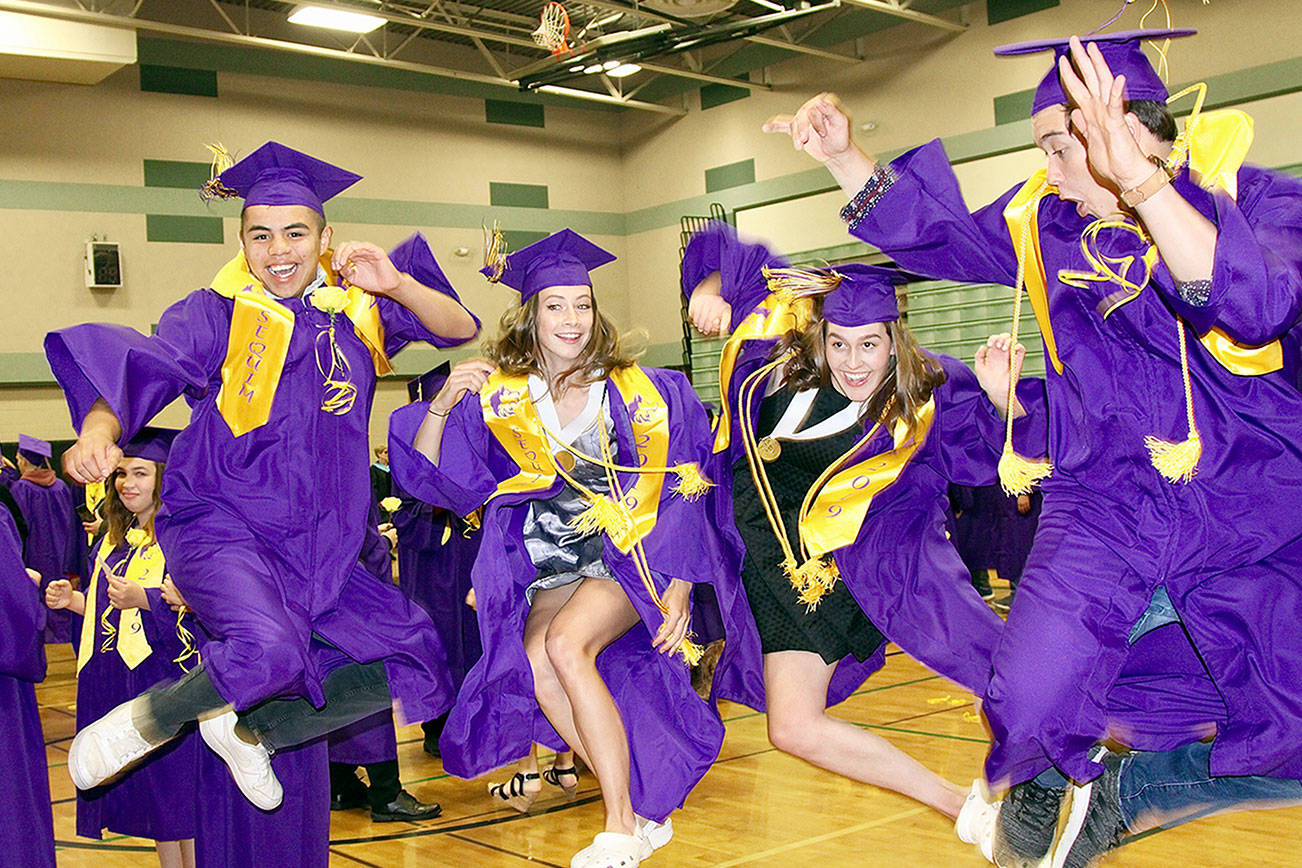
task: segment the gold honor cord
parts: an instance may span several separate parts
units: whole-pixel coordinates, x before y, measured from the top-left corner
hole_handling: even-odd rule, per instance
[[[1023,287],[1027,290],[1053,366],[1061,374],[1063,367],[1057,353],[1050,322],[1047,299],[1047,287],[1035,229],[1039,203],[1044,196],[1056,189],[1047,183],[1047,173],[1042,168],[1032,176],[1005,209],[1004,215],[1017,245],[1017,274],[1014,287],[1013,319],[1011,329],[1011,347],[1015,349],[1019,340]],[[1004,491],[1010,495],[1029,494],[1037,483],[1052,473],[1052,463],[1046,459],[1033,460],[1017,454],[1014,449],[1012,434],[1016,403],[1016,386],[1020,372],[1017,368],[1016,353],[1010,351],[1008,400],[1005,423],[1005,440],[998,466],[998,475]],[[1035,259],[1028,270],[1028,260],[1033,248]]]
[[[337,312],[329,311],[330,323],[327,329],[317,334],[314,347],[314,354],[317,367],[323,378],[324,395],[322,400],[321,409],[334,415],[345,415],[352,409],[357,395],[357,388],[351,381],[349,363],[336,342],[334,320]],[[322,337],[327,339],[325,343],[325,355],[328,360],[328,370],[322,359]]]

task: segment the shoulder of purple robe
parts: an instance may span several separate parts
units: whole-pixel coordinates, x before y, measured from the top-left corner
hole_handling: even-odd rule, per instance
[[[387,297],[378,296],[376,300],[384,330],[386,355],[392,357],[411,342],[423,342],[439,348],[458,346],[472,339],[449,338],[436,334],[423,324],[416,315],[399,303]],[[460,301],[455,291],[430,288],[432,292],[440,292],[458,303],[474,320],[477,334],[482,322]]]
[[[1189,304],[1181,298],[1164,263],[1155,268],[1153,283],[1176,313],[1190,323],[1199,335],[1219,327],[1235,340],[1254,347],[1271,342],[1295,326],[1302,311],[1302,181],[1255,166],[1245,166],[1240,169],[1237,198],[1232,198],[1223,191],[1209,192],[1192,183],[1184,172],[1173,183],[1177,191],[1217,227],[1211,291],[1204,305]]]
[[[6,511],[0,510],[0,675],[32,682],[40,682],[45,676],[45,662],[43,638],[46,611],[39,590],[27,574],[22,559],[22,550],[16,527]]]
[[[932,441],[927,453],[932,457],[934,469],[949,482],[969,486],[987,485],[996,481],[996,469],[1003,443],[1005,424],[968,366],[954,357],[935,354],[946,375],[946,381],[934,389],[935,413],[928,439]]]
[[[735,329],[768,294],[767,283],[762,271],[765,267],[780,268],[789,266],[788,260],[762,243],[742,241],[728,224],[714,222],[693,236],[684,252],[681,273],[682,294],[689,299],[699,283],[714,272],[719,272],[721,279],[721,296],[732,308],[730,328]]]
[[[84,324],[50,332],[43,342],[48,362],[67,399],[74,429],[78,430],[95,399],[103,397],[122,423],[122,443],[131,437],[156,414],[184,392],[196,398],[204,394],[224,359],[229,332],[231,303],[210,290],[198,290],[170,306],[160,318],[157,333],[149,338],[130,328],[106,324]]]
[[[992,204],[970,214],[940,141],[934,140],[903,154],[890,164],[897,178],[879,202],[850,230],[851,234],[885,251],[901,268],[927,277],[973,283],[992,283],[1010,286],[1016,281],[1016,257],[1002,213],[1018,188],[1010,190]]]
[[[479,395],[471,393],[464,396],[447,418],[440,449],[440,460],[437,466],[413,447],[414,439],[429,407],[429,402],[418,402],[398,408],[390,415],[389,438],[390,466],[394,479],[402,489],[418,500],[448,509],[458,515],[467,515],[483,504],[496,488],[497,482],[488,465],[491,435],[483,421]]]

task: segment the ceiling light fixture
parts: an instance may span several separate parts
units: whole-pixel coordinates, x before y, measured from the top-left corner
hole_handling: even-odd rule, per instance
[[[602,64],[596,63],[583,68],[582,72],[585,74],[594,74],[602,71]]]
[[[641,71],[642,67],[637,64],[631,63],[622,63],[607,72],[607,75],[613,78],[621,78],[629,76]]]
[[[377,16],[331,8],[307,5],[297,7],[288,17],[288,21],[295,24],[318,27],[355,33],[370,33],[385,24],[385,19]]]
[[[620,66],[622,62],[617,60],[610,60],[602,63],[602,70],[608,72]]]

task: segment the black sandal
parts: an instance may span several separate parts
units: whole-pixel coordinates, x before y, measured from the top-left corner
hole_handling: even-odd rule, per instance
[[[559,768],[554,765],[542,772],[542,779],[550,785],[562,789],[568,799],[573,800],[577,795],[579,774],[576,766],[571,766],[567,768]],[[560,782],[560,776],[573,777],[574,781],[572,785],[566,786]]]
[[[540,791],[531,792],[525,791],[525,782],[532,780],[538,780],[540,776],[537,772],[531,773],[518,772],[504,784],[489,784],[488,791],[493,798],[507,804],[514,809],[521,813],[527,813],[530,809]]]

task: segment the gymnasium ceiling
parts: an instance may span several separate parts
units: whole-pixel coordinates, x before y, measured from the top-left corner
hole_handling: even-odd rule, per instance
[[[864,59],[862,37],[909,20],[948,35],[966,29],[958,8],[965,0],[599,0],[564,3],[570,22],[570,52],[554,56],[530,35],[538,26],[544,0],[314,0],[311,5],[363,12],[384,19],[380,28],[361,36],[288,23],[287,17],[299,3],[277,0],[0,0],[0,10],[135,30],[144,37],[244,46],[300,53],[446,78],[505,100],[517,97],[521,82],[542,87],[550,96],[673,114],[684,113],[682,94],[710,83],[753,89],[766,89],[765,68],[800,55],[830,65],[854,64]],[[622,78],[580,70],[631,60],[642,70]]]

